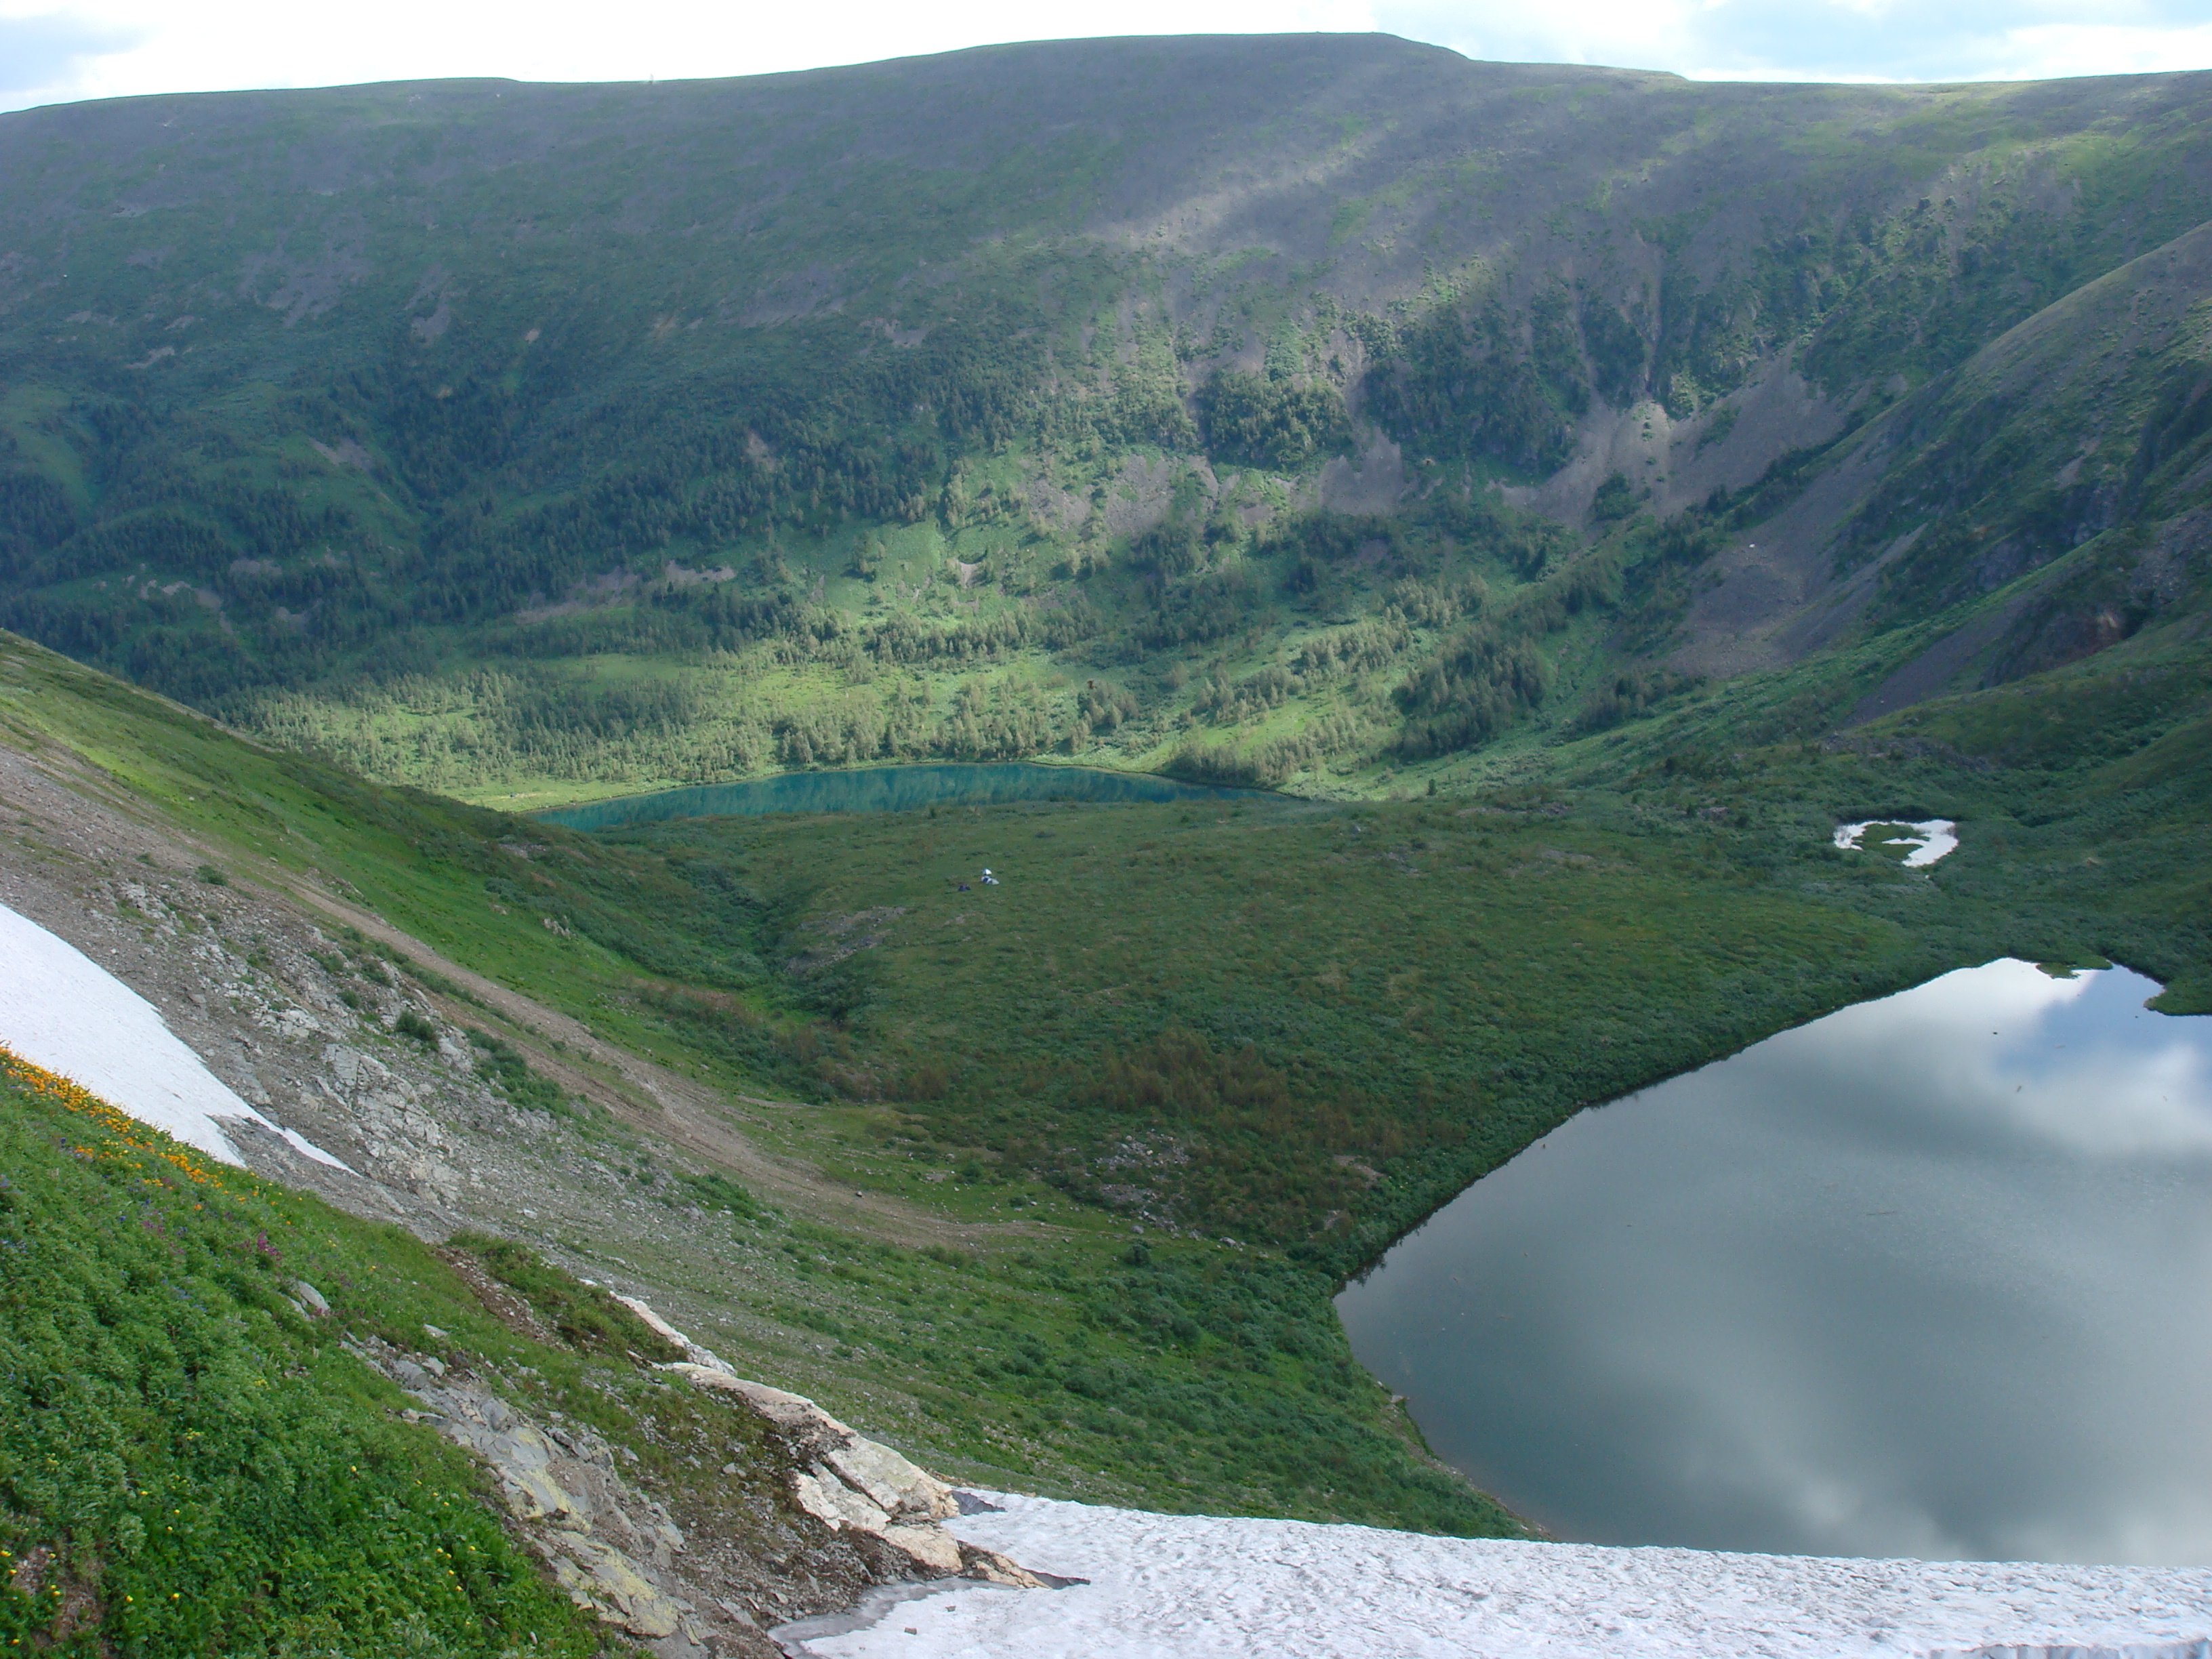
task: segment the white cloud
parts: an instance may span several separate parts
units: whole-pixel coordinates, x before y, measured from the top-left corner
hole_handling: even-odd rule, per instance
[[[763,73],[945,51],[1012,40],[1113,34],[1360,30],[1374,27],[1365,0],[1145,0],[1062,6],[1047,15],[1016,0],[978,0],[945,8],[870,3],[837,7],[718,5],[695,0],[643,0],[616,8],[594,0],[548,0],[531,5],[448,0],[386,0],[374,8],[302,8],[289,0],[211,0],[180,6],[154,0],[93,0],[41,16],[20,0],[0,0],[0,67],[10,26],[74,30],[100,40],[106,50],[75,55],[48,79],[17,78],[0,91],[20,106],[25,88],[46,98],[110,96],[176,90],[337,84],[384,80],[483,76],[550,81],[671,79]]]
[[[1385,0],[1377,13],[1381,27],[1488,58],[1598,64],[1670,70],[1705,78],[1874,80],[1988,80],[2197,69],[2212,66],[2212,0],[1600,0],[1568,9],[1539,9],[1498,0]]]
[[[94,61],[132,49],[141,38],[137,33],[76,15],[49,14],[15,16],[0,10],[0,107],[19,106],[52,97],[71,95]]]
[[[2098,974],[2056,980],[2027,963],[2008,960],[1948,975],[1905,994],[1861,1005],[1778,1037],[1756,1066],[1748,1054],[1738,1062],[1751,1079],[1770,1064],[1824,1075],[1838,1088],[1861,1094],[1868,1054],[1886,1056],[1886,1071],[1913,1079],[1909,1109],[1916,1115],[1933,1107],[1982,1126],[1998,1125],[2021,1140],[2102,1159],[2212,1158],[2212,1034],[2198,1023],[2139,1013],[2128,1024],[2107,1028],[2092,1018],[2072,1021],[2062,1033],[2053,1021],[2097,994],[2120,1006],[2150,993],[2149,981],[2130,981],[2133,992],[2118,992]]]
[[[2212,67],[2212,21],[2185,27],[2164,28],[2122,25],[2063,22],[2013,30],[1990,58],[1989,78],[2036,79],[2074,75],[2156,72]]]

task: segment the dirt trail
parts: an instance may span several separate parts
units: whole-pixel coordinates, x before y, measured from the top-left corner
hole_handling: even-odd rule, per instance
[[[601,1104],[628,1125],[702,1157],[760,1193],[824,1221],[911,1245],[957,1243],[973,1246],[1042,1235],[1050,1230],[1031,1223],[956,1223],[890,1195],[861,1192],[834,1183],[810,1163],[770,1152],[726,1121],[725,1098],[718,1091],[602,1040],[575,1018],[461,965],[380,917],[280,868],[266,872],[296,898],[399,953],[417,966],[465,989],[520,1030],[498,1033],[527,1051],[532,1064],[563,1085]],[[458,1024],[483,1026],[482,1012],[455,998],[440,997],[441,1009]],[[738,1095],[744,1103],[772,1109],[807,1110],[799,1104]],[[574,1063],[577,1054],[604,1071],[587,1070]],[[550,1047],[556,1040],[571,1053]]]
[[[771,1152],[729,1121],[733,1102],[770,1110],[808,1110],[799,1104],[723,1093],[602,1040],[575,1018],[457,963],[376,914],[333,894],[310,878],[263,855],[205,841],[173,823],[79,756],[43,742],[33,754],[0,742],[0,792],[24,830],[35,825],[34,836],[96,861],[126,860],[145,852],[185,868],[217,860],[242,877],[241,891],[356,929],[421,969],[464,990],[478,1006],[453,996],[434,996],[442,1013],[457,1024],[492,1030],[488,1008],[506,1028],[495,1032],[526,1052],[531,1063],[567,1089],[599,1103],[625,1125],[724,1172],[772,1201],[821,1222],[912,1247],[934,1244],[985,1249],[1060,1231],[1036,1222],[960,1223],[896,1197],[842,1186],[803,1159]]]

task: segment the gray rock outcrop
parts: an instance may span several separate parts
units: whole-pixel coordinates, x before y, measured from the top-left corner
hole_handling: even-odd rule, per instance
[[[891,1449],[862,1437],[808,1399],[737,1376],[729,1370],[688,1361],[664,1367],[709,1390],[736,1398],[770,1423],[793,1460],[791,1490],[799,1507],[834,1530],[847,1529],[879,1541],[895,1553],[903,1577],[920,1578],[963,1576],[1021,1588],[1041,1588],[1042,1581],[1002,1555],[959,1541],[940,1523],[960,1512],[952,1488]]]
[[[492,1472],[512,1520],[574,1601],[666,1659],[757,1658],[777,1650],[755,1620],[690,1555],[714,1552],[714,1539],[689,1540],[664,1505],[626,1478],[617,1457],[629,1455],[581,1424],[537,1419],[457,1364],[371,1340],[349,1347],[417,1401],[408,1413],[471,1453]],[[781,1486],[791,1525],[842,1554],[860,1586],[964,1577],[1012,1587],[1042,1589],[1043,1582],[1001,1554],[960,1541],[942,1523],[961,1511],[953,1489],[891,1448],[866,1438],[807,1398],[750,1380],[668,1324],[644,1304],[624,1297],[625,1306],[690,1358],[656,1368],[758,1418],[766,1425],[772,1458],[757,1474]]]
[[[692,1659],[719,1652],[758,1651],[757,1626],[740,1611],[719,1604],[702,1609],[674,1583],[676,1559],[687,1540],[663,1506],[623,1479],[612,1448],[586,1427],[537,1421],[474,1382],[434,1374],[428,1360],[373,1342],[353,1351],[417,1400],[422,1409],[407,1413],[471,1452],[493,1472],[509,1513],[573,1601],[670,1659]]]
[[[925,1578],[962,1575],[1012,1586],[1041,1588],[1041,1581],[1002,1555],[960,1542],[940,1522],[959,1513],[952,1489],[893,1449],[862,1437],[807,1398],[741,1377],[725,1362],[669,1324],[640,1299],[618,1298],[662,1338],[684,1349],[688,1358],[658,1368],[689,1378],[696,1386],[737,1400],[768,1422],[792,1459],[791,1489],[799,1507],[835,1531],[848,1530],[879,1541],[892,1552],[903,1577]]]

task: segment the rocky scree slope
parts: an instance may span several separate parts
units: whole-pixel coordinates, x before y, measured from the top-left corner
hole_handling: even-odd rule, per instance
[[[763,1447],[743,1449],[733,1441],[720,1474],[761,1530],[781,1526],[792,1542],[812,1534],[812,1559],[793,1573],[791,1559],[764,1559],[758,1536],[703,1529],[687,1535],[663,1504],[624,1476],[638,1455],[580,1423],[537,1418],[514,1404],[513,1383],[368,1337],[352,1352],[419,1402],[410,1419],[427,1423],[488,1468],[511,1519],[573,1601],[669,1659],[720,1652],[774,1654],[757,1622],[763,1609],[793,1610],[825,1597],[847,1601],[862,1588],[963,1576],[1016,1589],[1042,1589],[1044,1583],[999,1553],[959,1540],[939,1523],[960,1511],[954,1491],[892,1449],[860,1436],[805,1398],[738,1377],[726,1364],[684,1340],[640,1301],[627,1301],[644,1325],[701,1357],[663,1367],[760,1418],[769,1428]]]
[[[503,1241],[461,1233],[438,1263],[526,1342],[591,1349],[678,1377],[758,1424],[714,1443],[721,1474],[688,1480],[665,1458],[640,1471],[640,1453],[554,1408],[555,1399],[577,1409],[573,1391],[546,1395],[542,1369],[424,1322],[428,1352],[393,1346],[391,1325],[352,1310],[341,1318],[314,1284],[294,1277],[283,1295],[302,1322],[332,1322],[345,1348],[420,1402],[404,1419],[429,1424],[489,1468],[513,1523],[578,1606],[671,1659],[718,1654],[772,1655],[758,1620],[843,1606],[859,1587],[966,1572],[1030,1589],[1039,1582],[992,1552],[961,1545],[937,1524],[956,1510],[951,1491],[889,1448],[865,1439],[804,1398],[741,1379],[723,1360],[666,1325],[642,1300],[611,1298]],[[216,1194],[226,1186],[166,1141],[125,1131],[126,1116],[161,1124],[173,1119],[171,1092],[153,1073],[116,1069],[106,1048],[155,1016],[118,983],[83,963],[58,938],[0,907],[11,941],[0,985],[0,1058],[9,1078],[104,1123]],[[0,1504],[12,1541],[70,1561],[72,1577],[97,1581],[100,1551],[113,1545],[24,1474],[36,1425],[19,1420],[0,1443]],[[374,1200],[380,1184],[301,1150],[234,1101],[216,1121],[237,1139],[217,1142],[226,1160],[244,1145],[253,1162],[283,1174],[313,1168],[357,1212],[392,1209]],[[656,1411],[651,1388],[613,1433],[699,1442],[702,1414]],[[117,1091],[103,1103],[21,1060],[16,1051],[29,1035],[59,1076],[111,1077]],[[89,975],[105,985],[79,985],[76,1024],[55,1023],[52,985]],[[106,1617],[59,1608],[62,1628],[33,1632],[55,1640]],[[14,1294],[9,1340],[37,1345],[37,1334]],[[265,1268],[285,1255],[264,1225],[252,1248]],[[289,1602],[313,1591],[273,1568],[277,1598]],[[144,1444],[111,1449],[127,1462],[149,1454]],[[671,1516],[670,1502],[691,1516],[691,1536]],[[611,1391],[586,1369],[584,1395]],[[133,911],[145,915],[152,896],[140,886]],[[343,1483],[333,1468],[306,1478]],[[332,1288],[356,1286],[341,1267]],[[294,1464],[314,1454],[290,1447]]]

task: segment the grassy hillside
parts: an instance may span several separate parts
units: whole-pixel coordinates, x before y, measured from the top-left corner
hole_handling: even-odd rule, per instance
[[[1373,793],[1401,766],[1478,751],[1515,726],[1633,715],[1673,685],[1696,575],[1879,429],[1887,488],[1843,550],[1842,570],[1923,530],[1863,634],[1911,623],[1997,565],[2023,570],[2142,506],[2094,474],[2194,442],[2192,385],[2128,362],[2090,472],[1990,453],[1971,495],[1946,432],[1990,430],[1968,360],[2010,329],[2212,217],[2202,76],[1933,88],[1721,87],[1629,72],[1483,65],[1385,37],[1060,43],[746,81],[612,88],[455,83],[132,100],[8,115],[0,300],[0,622],[380,777],[513,802],[864,759],[1042,753],[1291,782],[1308,793]],[[2027,378],[2015,414],[2055,434],[2075,423]]]
[[[2170,981],[2173,1006],[2206,1006],[2212,972],[2201,860],[2208,686],[2185,615],[2081,664],[1991,691],[1938,699],[1820,745],[1794,737],[1792,708],[1868,672],[1821,664],[1737,684],[1522,757],[1549,767],[1551,782],[1413,802],[964,808],[877,817],[694,822],[592,836],[353,780],[325,763],[248,745],[192,714],[20,643],[0,666],[9,743],[90,766],[125,803],[190,829],[238,880],[310,879],[340,890],[476,969],[725,1092],[813,1102],[745,1120],[788,1156],[988,1239],[933,1255],[744,1199],[725,1167],[638,1127],[591,1146],[667,1206],[618,1245],[560,1234],[581,1261],[608,1249],[738,1318],[738,1363],[803,1385],[944,1466],[1002,1480],[1151,1503],[1488,1530],[1498,1513],[1424,1463],[1345,1350],[1327,1298],[1341,1273],[1581,1104],[1697,1063],[1847,1001],[2002,952],[2072,962],[2112,955]],[[1926,876],[1828,845],[1839,817],[1959,817],[1965,846]]]
[[[653,1225],[619,1246],[622,1270],[671,1283],[742,1322],[727,1357],[773,1380],[818,1391],[859,1422],[954,1473],[1162,1507],[1231,1509],[1471,1532],[1516,1531],[1510,1516],[1421,1454],[1408,1425],[1352,1359],[1328,1299],[1334,1279],[1316,1264],[1185,1238],[1133,1253],[1129,1231],[1034,1179],[1018,1196],[1028,1225],[986,1233],[988,1247],[905,1245],[760,1204],[720,1165],[657,1133],[573,1119],[549,1123],[657,1200]],[[65,769],[80,761],[131,810],[185,829],[240,883],[306,878],[343,893],[495,981],[520,987],[609,1040],[735,1094],[790,1091],[841,1109],[778,1115],[779,1148],[878,1192],[912,1192],[946,1221],[1004,1219],[1014,1194],[997,1184],[935,1183],[880,1134],[881,1111],[834,1081],[856,1043],[843,1004],[781,964],[808,938],[806,913],[708,860],[623,845],[355,780],[324,763],[245,744],[203,719],[20,641],[0,641],[0,739]],[[470,1020],[543,1049],[544,1039],[499,1024],[483,1004],[454,1004]],[[534,1231],[500,1193],[482,1200],[490,1225]],[[599,1261],[618,1248],[580,1232],[557,1240],[577,1260]]]
[[[1579,1108],[1682,1070],[1833,1006],[2002,953],[2063,961],[2117,956],[2168,981],[2171,1010],[2212,1006],[2212,893],[2195,848],[2209,788],[2203,748],[2212,697],[2192,617],[2148,632],[2112,655],[1990,692],[1947,697],[1820,745],[1790,732],[1791,704],[1821,690],[1790,675],[1548,750],[1551,781],[1479,796],[1326,809],[1297,805],[997,808],[926,815],[690,821],[610,836],[726,869],[800,915],[784,971],[842,1011],[850,1047],[817,1070],[833,1091],[895,1103],[885,1149],[988,1183],[1032,1176],[1129,1214],[1288,1244],[1293,1255],[1349,1271],[1449,1194]],[[1966,844],[1925,877],[1829,844],[1838,821],[1954,817]],[[961,890],[988,863],[1004,884]],[[673,1005],[672,1017],[711,1020],[708,1006]]]
[[[498,1519],[484,1474],[416,1419],[407,1396],[356,1356],[364,1344],[434,1359],[532,1413],[622,1447],[629,1478],[675,1512],[698,1558],[750,1559],[746,1597],[763,1622],[842,1604],[826,1547],[793,1533],[784,1456],[750,1414],[668,1384],[647,1365],[664,1347],[620,1305],[509,1243],[465,1235],[440,1249],[203,1158],[0,1050],[0,1357],[1,1635],[38,1651],[89,1655],[587,1655],[633,1650],[578,1613]],[[1464,1531],[1510,1529],[1504,1517],[1443,1473],[1412,1466],[1396,1439],[1344,1433],[1345,1407],[1300,1410],[1295,1389],[1260,1387],[1271,1347],[1312,1340],[1294,1279],[1255,1296],[1265,1273],[1230,1275],[1176,1247],[1073,1285],[1067,1263],[938,1261],[801,1227],[745,1204],[741,1225],[768,1259],[799,1246],[846,1291],[839,1311],[856,1340],[881,1340],[921,1300],[932,1330],[1002,1338],[1006,1354],[965,1340],[939,1370],[949,1416],[987,1407],[1002,1432],[1069,1413],[1101,1419],[1091,1437],[1185,1501],[1222,1501],[1224,1477],[1261,1469],[1276,1482],[1338,1483],[1345,1511]],[[1304,1359],[1371,1413],[1376,1390],[1341,1354],[1341,1337]],[[1189,1428],[1214,1418],[1246,1448],[1226,1469],[1192,1458]],[[1172,1310],[1178,1353],[1203,1357],[1188,1378],[1124,1334],[1166,1320]],[[1121,1405],[1141,1400],[1184,1433],[1133,1440]],[[301,1280],[328,1298],[326,1316],[304,1313]]]
[[[1401,802],[967,808],[876,817],[678,823],[592,837],[360,781],[325,763],[247,744],[201,718],[21,641],[0,641],[0,723],[12,745],[188,834],[239,881],[314,880],[714,1087],[817,1102],[778,1121],[786,1152],[955,1223],[1016,1227],[979,1249],[916,1250],[762,1205],[711,1162],[644,1133],[581,1125],[665,1210],[625,1267],[681,1282],[740,1321],[740,1364],[809,1388],[951,1471],[1125,1501],[1495,1532],[1511,1521],[1430,1462],[1346,1352],[1327,1299],[1340,1274],[1572,1109],[1853,999],[2002,951],[2075,962],[2112,955],[2167,980],[2175,1009],[2212,1006],[2212,915],[2201,857],[2212,690],[2186,594],[2102,652],[1986,690],[1938,694],[1808,743],[1805,712],[1866,698],[2013,601],[2009,585],[1874,644],[1657,701],[1639,718],[1502,745],[1520,786]],[[2,1330],[25,1401],[0,1439],[0,1523],[17,1560],[16,1626],[70,1650],[283,1652],[321,1632],[379,1652],[590,1642],[476,1503],[470,1471],[388,1415],[385,1387],[271,1297],[292,1273],[331,1293],[344,1329],[399,1340],[428,1322],[460,1352],[531,1367],[579,1418],[669,1449],[665,1476],[683,1492],[689,1427],[590,1356],[519,1339],[411,1241],[163,1150],[23,1073],[0,1103],[17,1245],[70,1267],[18,1279]],[[1958,817],[1963,848],[1926,876],[1827,844],[1839,817]],[[161,1493],[181,1480],[202,1500],[184,1544],[155,1530]],[[474,1564],[450,1582],[415,1571],[437,1551]],[[198,1301],[183,1315],[161,1297],[182,1273]],[[508,1091],[527,1098],[531,1072],[507,1049]],[[987,861],[1005,884],[958,890]]]
[[[419,1349],[426,1319],[449,1331],[453,1346],[506,1365],[536,1364],[550,1396],[606,1420],[625,1415],[619,1384],[603,1402],[585,1385],[577,1355],[519,1340],[489,1317],[447,1264],[407,1235],[374,1227],[208,1160],[0,1050],[0,1635],[27,1650],[75,1655],[515,1654],[595,1655],[600,1640],[483,1507],[477,1471],[428,1429],[394,1420],[406,1397],[345,1351],[344,1343],[380,1334]],[[327,1324],[303,1315],[289,1286],[303,1277],[327,1293],[334,1310]]]
[[[810,1152],[878,1187],[926,1197],[950,1170],[975,1190],[939,1200],[1001,1215],[1053,1189],[1171,1225],[1271,1243],[1339,1271],[1571,1112],[1853,1000],[1991,955],[2115,952],[2191,988],[2203,983],[2198,874],[2179,850],[2207,785],[2190,736],[2204,717],[2206,680],[2184,617],[2072,670],[1912,710],[1823,746],[1796,737],[1796,705],[1837,696],[1822,665],[1690,696],[1644,720],[1522,754],[1549,778],[1478,796],[1331,806],[1290,800],[1091,807],[1051,804],[878,815],[684,821],[591,836],[359,781],[323,763],[245,744],[204,720],[22,646],[5,658],[16,742],[58,744],[250,862],[331,884],[471,969],[533,992],[612,1040],[742,1090],[781,1090],[854,1109],[822,1123]],[[1970,844],[1929,879],[1829,847],[1839,818],[1942,813],[1971,823]]]

